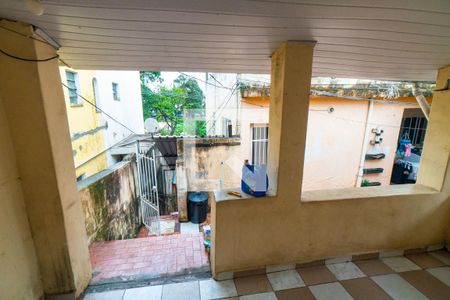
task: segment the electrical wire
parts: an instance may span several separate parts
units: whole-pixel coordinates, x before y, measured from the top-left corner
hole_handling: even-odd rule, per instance
[[[2,49],[0,49],[0,53],[1,53],[11,58],[23,61],[32,62],[46,62],[54,59],[59,58],[59,55],[57,54],[54,56],[48,58],[42,59],[30,59],[21,57],[8,53]]]
[[[29,35],[24,34],[3,26],[0,26],[0,28],[11,32],[13,33],[29,39],[32,39],[39,42],[53,47],[50,43],[47,42],[34,37]]]
[[[178,72],[181,74],[191,78],[199,81],[209,85],[213,86],[217,88],[221,88],[231,90],[231,88],[223,86],[219,86],[211,83],[209,82],[195,77],[187,74],[183,72]]]
[[[225,88],[225,86],[211,74],[208,74],[209,76],[221,86]]]
[[[119,121],[117,120],[109,114],[99,107],[94,103],[90,101],[83,96],[76,92],[76,89],[72,89],[65,84],[63,82],[62,85],[68,89],[70,91],[75,91],[76,94],[89,104],[91,105],[103,113],[114,121],[118,124],[125,128],[134,134],[138,134],[137,133]]]
[[[234,94],[236,90],[239,85],[237,81],[233,86],[233,88],[234,89],[230,90],[230,94],[226,97],[229,98],[221,104],[213,113],[211,117],[206,121],[205,126],[207,126],[210,121],[214,118],[216,118],[220,117],[221,113],[225,107],[229,102]],[[218,112],[220,113],[216,116],[215,114],[218,113]]]

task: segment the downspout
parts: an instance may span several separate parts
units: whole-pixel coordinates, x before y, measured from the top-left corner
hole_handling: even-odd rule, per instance
[[[428,122],[431,108],[430,104],[428,103],[426,99],[423,95],[417,88],[416,83],[412,88],[413,95],[415,96],[417,102],[421,109],[423,113]]]
[[[370,123],[372,115],[373,109],[373,105],[374,105],[373,101],[369,99],[368,102],[368,107],[365,125],[364,136],[362,144],[362,147],[360,159],[355,187],[361,187],[362,180],[363,176],[363,171],[365,159],[365,157],[367,150],[370,131]]]

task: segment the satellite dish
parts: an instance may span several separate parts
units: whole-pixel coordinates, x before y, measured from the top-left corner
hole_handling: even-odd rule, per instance
[[[156,119],[152,118],[149,118],[145,120],[144,125],[145,128],[148,132],[152,134],[159,130],[159,124]]]

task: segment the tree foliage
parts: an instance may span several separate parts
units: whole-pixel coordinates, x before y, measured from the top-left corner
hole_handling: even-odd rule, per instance
[[[204,96],[196,80],[184,75],[180,75],[175,79],[171,88],[157,84],[154,88],[149,87],[149,83],[161,83],[162,79],[159,72],[146,72],[151,74],[144,74],[144,76],[141,71],[141,86],[143,105],[144,119],[151,117],[156,118],[158,122],[163,122],[167,125],[159,131],[161,135],[190,135],[205,136],[206,132],[205,115],[204,111],[205,107]]]

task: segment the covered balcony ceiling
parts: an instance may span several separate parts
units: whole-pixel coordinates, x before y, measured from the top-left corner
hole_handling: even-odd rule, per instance
[[[31,14],[26,8],[25,1],[1,0],[0,5],[0,17],[25,21],[40,27],[61,45],[59,52],[62,59],[75,69],[118,69],[141,70],[238,72],[243,73],[270,73],[270,54],[285,40],[317,40],[314,57],[313,76],[342,77],[400,80],[434,80],[438,68],[450,63],[450,0],[341,0],[188,0],[169,0],[147,1],[143,0],[115,1],[99,0],[42,1],[45,10],[42,16]]]

